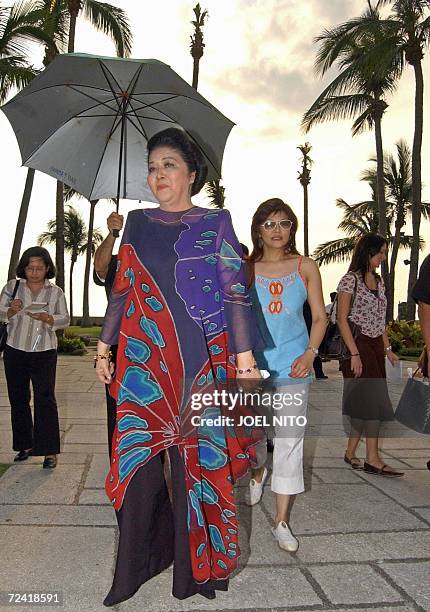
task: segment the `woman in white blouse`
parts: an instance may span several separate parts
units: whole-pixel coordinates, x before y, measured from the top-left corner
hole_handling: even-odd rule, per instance
[[[57,455],[60,451],[60,440],[58,414],[55,393],[55,386],[57,355],[57,339],[55,331],[67,327],[70,319],[63,290],[47,280],[55,276],[55,267],[47,250],[41,247],[32,247],[24,252],[17,266],[16,274],[20,280],[14,299],[12,299],[17,279],[10,280],[3,289],[0,296],[0,321],[8,322],[8,334],[7,343],[4,353],[4,364],[12,416],[13,449],[18,452],[13,461],[24,461],[31,455],[44,456],[43,468],[55,468],[57,463]],[[34,425],[30,405],[30,380],[32,384],[34,400]]]

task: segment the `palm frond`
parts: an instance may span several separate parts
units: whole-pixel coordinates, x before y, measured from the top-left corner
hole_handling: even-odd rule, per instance
[[[216,208],[220,209],[224,208],[225,204],[225,187],[221,185],[219,178],[215,180],[207,182],[205,188],[210,200],[210,205]]]
[[[133,37],[128,18],[126,12],[122,9],[104,2],[100,2],[96,0],[85,0],[83,5],[85,17],[93,24],[95,28],[104,33],[112,39],[116,47],[117,55],[121,57],[130,57],[131,51],[133,41]]]
[[[321,265],[330,264],[330,263],[347,261],[350,257],[355,246],[356,238],[348,237],[344,238],[341,238],[320,244],[315,250],[312,257]]]
[[[346,95],[330,97],[325,97],[323,92],[310,108],[306,112],[302,120],[302,127],[306,133],[315,125],[323,122],[348,119],[353,118],[357,115],[365,112],[368,106],[369,101],[367,96],[361,93],[357,93]]]

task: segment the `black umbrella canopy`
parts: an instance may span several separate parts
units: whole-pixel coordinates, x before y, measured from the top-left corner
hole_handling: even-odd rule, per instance
[[[169,127],[183,128],[204,154],[209,167],[208,180],[220,178],[223,153],[228,136],[234,124],[196,91],[167,65],[157,60],[134,60],[78,54],[64,54],[58,56],[44,71],[2,108],[13,127],[19,144],[23,165],[39,170],[69,185],[90,200],[115,197],[154,201],[147,184],[147,163],[146,142],[152,135]]]

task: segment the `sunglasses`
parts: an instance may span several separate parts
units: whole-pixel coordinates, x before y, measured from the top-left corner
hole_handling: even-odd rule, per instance
[[[283,230],[291,229],[293,222],[288,219],[284,219],[279,221],[268,220],[260,226],[266,231],[272,231],[279,227],[280,228],[285,229]]]

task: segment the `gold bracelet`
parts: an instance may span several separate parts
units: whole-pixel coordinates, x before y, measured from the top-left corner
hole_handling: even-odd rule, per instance
[[[99,359],[106,359],[110,360],[110,359],[112,356],[112,352],[110,351],[106,352],[108,353],[102,354],[96,354],[93,359],[94,359],[94,368],[96,368],[96,363],[97,363]]]

